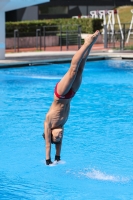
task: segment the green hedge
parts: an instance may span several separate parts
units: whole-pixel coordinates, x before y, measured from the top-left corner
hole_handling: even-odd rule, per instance
[[[62,26],[62,31],[70,30],[72,31],[77,29],[77,25],[80,25],[81,27],[81,32],[84,33],[92,33],[96,30],[101,30],[102,28],[102,21],[104,21],[100,19],[96,19],[86,18],[88,19],[81,18],[77,19],[70,18],[66,19],[58,19],[40,20],[31,21],[13,22],[6,22],[6,33],[8,38],[10,36],[8,35],[13,35],[15,29],[17,29],[20,31],[18,32],[28,36],[29,35],[35,35],[36,31],[36,29],[41,29],[41,31],[43,31],[43,27],[46,26],[47,26],[46,31],[55,32],[60,30],[60,26]]]
[[[70,30],[74,30],[76,27],[76,25],[80,25],[81,27],[82,34],[83,33],[92,33],[97,30],[101,30],[102,28],[102,24],[103,20],[102,19],[98,19],[84,18],[77,18],[79,19],[73,18],[70,18],[66,19],[55,19],[54,22],[58,25],[63,25],[64,27],[63,31],[64,30],[66,29],[66,25],[69,25],[68,29]]]
[[[29,21],[13,22],[6,22],[6,32],[7,36],[12,35],[13,35],[15,29],[16,31],[16,29],[20,31],[18,32],[24,34],[28,36],[29,35],[35,35],[36,33],[36,29],[40,29],[42,30],[44,26],[56,26],[56,23],[55,23],[50,20],[42,20],[36,21],[37,20],[33,21]],[[48,27],[47,30],[52,30],[50,31],[57,29],[56,27]]]

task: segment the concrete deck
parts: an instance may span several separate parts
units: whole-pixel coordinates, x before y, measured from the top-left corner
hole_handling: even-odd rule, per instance
[[[0,68],[13,67],[25,66],[30,65],[35,65],[51,63],[68,62],[70,62],[72,58],[76,51],[50,51],[44,52],[44,51],[42,52],[31,52],[13,53],[7,53],[5,59],[6,60],[0,60]],[[119,51],[107,50],[102,49],[101,51],[99,50],[92,50],[88,58],[88,60],[92,60],[111,59],[133,59],[133,51]]]

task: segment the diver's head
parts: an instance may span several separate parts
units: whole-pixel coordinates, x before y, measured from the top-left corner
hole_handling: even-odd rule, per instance
[[[57,144],[62,142],[61,141],[63,136],[63,128],[62,127],[58,128],[52,129],[51,138],[51,143]]]

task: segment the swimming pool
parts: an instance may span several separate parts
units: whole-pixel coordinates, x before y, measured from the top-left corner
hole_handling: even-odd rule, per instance
[[[53,93],[54,87],[58,80],[62,77],[69,67],[69,63],[59,64],[51,64],[43,66],[3,69],[0,70],[0,129],[0,200],[10,199],[43,200],[83,200],[129,200],[133,199],[133,172],[132,168],[133,164],[133,102],[133,61],[124,60],[108,60],[104,61],[87,62],[84,71],[82,84],[71,104],[71,110],[68,122],[66,124],[61,157],[62,163],[50,167],[45,165],[45,159],[44,142],[42,137],[43,129],[43,121],[46,113],[53,99]],[[54,157],[54,147],[52,144],[52,161]]]

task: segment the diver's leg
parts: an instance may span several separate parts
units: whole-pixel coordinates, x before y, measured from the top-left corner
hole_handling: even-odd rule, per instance
[[[70,67],[68,71],[61,80],[58,84],[57,92],[59,95],[63,95],[67,93],[69,91],[73,84],[78,73],[79,67],[84,68],[81,66],[84,66],[86,60],[89,53],[99,34],[99,31],[97,31],[93,34],[91,34],[87,36],[84,43],[81,47],[76,53],[73,57],[71,63]]]
[[[89,47],[85,54],[84,55],[82,60],[79,66],[77,74],[75,79],[72,85],[73,92],[74,90],[76,93],[79,88],[81,84],[82,80],[82,75],[84,68],[87,58],[89,55],[92,47],[94,43],[92,43]]]

